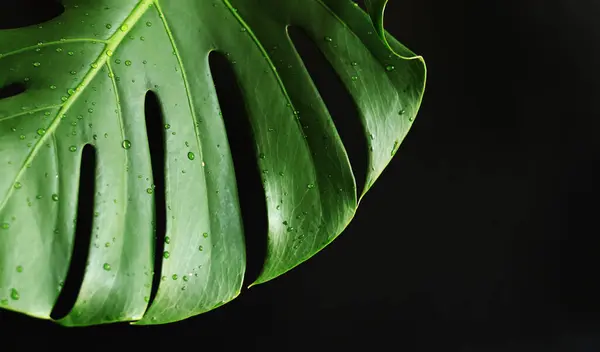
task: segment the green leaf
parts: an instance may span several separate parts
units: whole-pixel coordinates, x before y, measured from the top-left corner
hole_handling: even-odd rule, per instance
[[[365,4],[366,8],[372,19],[374,25],[379,36],[388,44],[385,36],[386,34],[384,28],[384,16],[385,8],[389,0],[365,0]]]
[[[426,72],[423,60],[383,31],[383,11],[386,1],[369,1],[373,21],[355,4],[347,0],[109,0],[85,1],[65,0],[65,13],[39,26],[0,31],[0,87],[15,83],[25,83],[26,91],[0,101],[0,305],[4,308],[48,320],[68,271],[74,241],[82,149],[92,145],[97,156],[92,239],[84,279],[75,307],[59,324],[77,326],[126,321],[148,324],[169,323],[208,311],[233,299],[239,294],[245,270],[245,254],[241,216],[237,198],[236,179],[231,156],[208,61],[211,51],[223,52],[232,64],[241,89],[252,129],[265,192],[269,223],[267,257],[255,285],[271,280],[313,256],[342,232],[354,215],[359,199],[349,159],[326,107],[286,32],[289,24],[303,28],[329,61],[354,99],[369,145],[369,166],[365,185],[359,185],[361,198],[390,161],[411,126],[422,99]],[[145,95],[150,90],[159,97],[165,125],[165,183],[168,243],[161,273],[153,273],[154,241],[154,199],[151,159],[144,112]],[[156,298],[148,305],[153,275],[162,275]]]

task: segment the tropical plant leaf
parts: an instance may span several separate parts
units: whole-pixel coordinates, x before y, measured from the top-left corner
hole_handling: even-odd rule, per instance
[[[348,225],[358,205],[357,189],[348,157],[325,105],[286,32],[289,25],[301,27],[316,43],[353,97],[363,125],[369,148],[369,166],[361,197],[375,181],[395,153],[417,114],[425,86],[425,62],[383,31],[383,1],[368,2],[373,14],[373,22],[355,3],[345,0],[64,0],[65,13],[41,25],[0,31],[0,85],[25,84],[25,92],[0,100],[0,304],[4,308],[49,320],[69,268],[75,234],[82,150],[93,146],[96,157],[93,231],[85,275],[75,306],[59,323],[70,327],[124,321],[151,324],[172,322],[211,310],[235,298],[240,291],[245,270],[244,239],[233,164],[208,61],[211,51],[223,52],[232,63],[250,120],[267,203],[268,219],[268,248],[263,270],[255,283],[263,283],[282,274],[314,255],[331,241]],[[165,155],[166,243],[161,273],[153,273],[155,200],[154,183],[144,109],[145,96],[150,90],[158,96],[165,121],[148,121],[164,125]],[[162,275],[156,298],[148,305],[153,275]]]

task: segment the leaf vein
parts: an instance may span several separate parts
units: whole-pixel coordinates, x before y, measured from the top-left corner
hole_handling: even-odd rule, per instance
[[[42,107],[36,109],[24,111],[16,114],[3,117],[0,117],[0,122],[9,120],[18,117],[29,114],[31,114],[43,111],[61,107],[64,105],[62,104],[56,104],[58,105],[53,105]]]
[[[61,120],[61,116],[65,114],[94,78],[100,70],[97,68],[107,62],[108,55],[106,55],[103,49],[96,59],[96,69],[92,65],[83,77],[80,90],[76,90],[74,94],[63,105],[56,115],[47,129],[47,132],[37,141],[13,180],[11,185],[18,181],[37,154],[43,143],[48,138],[53,134],[60,124]],[[143,6],[151,3],[152,0],[140,0],[136,6],[132,11],[129,17],[124,20],[124,24],[132,19],[132,22],[137,22],[142,15],[147,10],[148,6]],[[117,31],[110,40],[105,41],[107,47],[114,48],[118,47],[125,36],[128,33],[124,31]],[[9,190],[0,202],[0,211],[3,210],[15,189],[14,187],[9,187]]]
[[[4,53],[0,53],[0,59],[1,59],[17,54],[31,50],[44,47],[62,44],[74,43],[81,42],[102,43],[107,44],[110,42],[106,40],[93,39],[87,38],[73,38],[71,39],[67,39],[58,41],[54,41],[43,43],[22,48],[10,52]]]

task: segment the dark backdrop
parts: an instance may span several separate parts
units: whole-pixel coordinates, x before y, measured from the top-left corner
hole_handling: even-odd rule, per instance
[[[482,1],[392,0],[388,7],[386,26],[393,35],[427,60],[429,71],[427,93],[416,123],[390,165],[363,202],[354,221],[339,239],[311,260],[278,279],[244,292],[238,299],[217,310],[177,324],[140,329],[122,325],[82,329],[66,329],[9,312],[0,312],[1,350],[20,349],[41,342],[56,348],[73,347],[103,350],[118,348],[123,345],[185,349],[206,348],[287,351],[323,348],[418,351],[600,351],[600,289],[596,286],[600,247],[597,222],[599,192],[597,182],[599,159],[598,132],[600,71],[600,3],[596,0],[528,0]],[[327,68],[307,57],[321,88],[330,87],[327,99],[337,118],[353,114]],[[42,1],[4,1],[0,6],[3,23],[39,15],[24,14],[19,4],[37,3],[36,12],[43,12]],[[256,211],[246,205],[252,191],[245,192],[244,216]],[[236,156],[236,166],[243,168],[252,165]]]

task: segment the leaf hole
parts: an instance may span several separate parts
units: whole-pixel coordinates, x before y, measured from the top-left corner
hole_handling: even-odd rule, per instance
[[[65,9],[63,5],[58,0],[20,0],[16,1],[11,1],[7,3],[3,2],[0,12],[0,29],[12,29],[25,27],[44,23],[53,19],[61,15]]]
[[[74,243],[68,274],[63,287],[56,303],[51,313],[51,318],[57,320],[63,318],[68,315],[73,308],[75,304],[83,282],[90,248],[92,234],[95,188],[95,177],[97,164],[96,159],[96,150],[90,145],[85,145],[82,151],[82,156],[80,169],[79,188],[76,218],[76,227]]]
[[[26,91],[27,87],[25,84],[21,83],[12,83],[5,86],[0,87],[0,99],[4,99],[12,97],[20,94]]]
[[[244,100],[232,67],[227,58],[219,52],[212,52],[209,57],[209,61],[231,151],[238,187],[238,195],[242,214],[245,237],[247,267],[244,283],[245,288],[258,277],[262,269],[267,252],[267,242],[268,226],[266,200],[256,157],[255,143],[251,132],[252,130],[247,112],[243,104]]]
[[[368,163],[367,144],[365,138],[365,133],[354,100],[331,65],[312,39],[308,36],[302,28],[291,26],[288,29],[289,36],[302,59],[330,114],[346,150],[351,164],[358,191],[365,184]]]
[[[166,211],[165,188],[165,137],[164,118],[158,97],[153,91],[148,91],[145,98],[145,117],[153,177],[154,189],[153,195],[155,208],[154,211],[155,237],[154,254],[154,273],[149,303],[151,304],[156,296],[160,282],[166,233]]]

